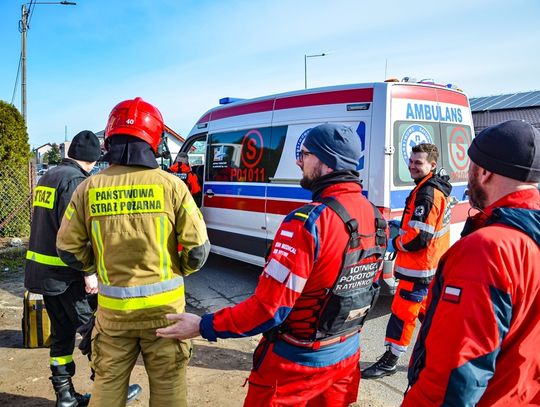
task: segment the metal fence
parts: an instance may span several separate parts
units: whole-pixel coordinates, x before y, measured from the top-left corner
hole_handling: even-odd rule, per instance
[[[7,165],[3,163],[0,166],[0,237],[28,237],[30,233],[30,228],[32,212],[32,203],[33,189],[37,181],[37,176],[35,167],[32,163],[20,165]]]

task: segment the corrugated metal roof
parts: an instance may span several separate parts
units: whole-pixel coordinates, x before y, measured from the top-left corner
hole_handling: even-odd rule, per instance
[[[529,92],[525,92],[508,94],[492,96],[472,98],[470,99],[470,103],[472,112],[476,112],[498,110],[523,108],[540,106],[540,91],[531,91]]]

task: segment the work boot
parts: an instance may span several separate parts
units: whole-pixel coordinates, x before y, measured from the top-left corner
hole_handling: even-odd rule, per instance
[[[142,389],[140,385],[136,384],[131,384],[133,385],[129,385],[127,395],[126,404],[128,404],[133,401],[137,399],[140,395],[142,391]]]
[[[75,390],[71,381],[71,388],[72,392],[77,400],[77,407],[87,407],[89,403],[91,395],[89,393],[81,394],[75,391]]]
[[[75,398],[77,399],[77,403],[78,401],[77,407],[84,407],[88,406],[91,396],[89,393],[82,394],[75,392]]]
[[[56,403],[55,407],[76,407],[79,405],[72,384],[70,376],[52,376],[50,379],[53,385],[54,390],[56,394]]]
[[[397,370],[397,364],[399,357],[393,354],[389,348],[375,363],[361,372],[361,379],[370,379],[379,378],[395,374]]]

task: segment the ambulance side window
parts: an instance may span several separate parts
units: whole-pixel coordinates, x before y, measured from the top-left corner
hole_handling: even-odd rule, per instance
[[[265,183],[274,176],[283,148],[286,131],[286,126],[281,127],[251,128],[237,131],[211,134],[209,138],[208,161],[208,181]]]
[[[447,171],[451,182],[466,182],[468,178],[467,173],[470,162],[467,151],[472,141],[471,128],[465,125],[457,124],[442,123],[441,126],[442,149],[441,150],[443,168]]]
[[[395,152],[393,156],[393,176],[394,184],[399,186],[414,185],[408,169],[408,164],[412,147],[417,144],[424,143],[432,143],[436,145],[441,152],[441,139],[439,123],[435,122],[414,122],[396,121],[394,125],[394,138]],[[444,165],[444,161],[439,157],[438,166]]]
[[[204,168],[206,160],[207,133],[205,133],[191,137],[188,141],[189,145],[185,143],[181,150],[183,152],[187,152],[188,156],[189,163],[192,171],[197,177],[199,185],[203,186],[204,172]],[[177,156],[174,161],[175,163],[177,160]]]

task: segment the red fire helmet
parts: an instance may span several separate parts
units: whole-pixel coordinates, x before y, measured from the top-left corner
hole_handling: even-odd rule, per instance
[[[126,100],[119,103],[113,108],[110,114],[105,132],[105,146],[108,150],[108,139],[113,136],[122,134],[136,137],[148,143],[155,153],[162,137],[164,126],[163,118],[159,110],[154,106],[146,102],[139,97],[132,100]]]

